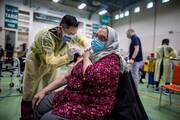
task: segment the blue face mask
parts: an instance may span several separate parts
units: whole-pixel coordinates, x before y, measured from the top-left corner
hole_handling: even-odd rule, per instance
[[[70,42],[72,39],[74,35],[72,35],[64,34],[63,37],[63,41],[66,42]]]
[[[105,43],[98,39],[99,38],[94,38],[91,43],[91,47],[94,53],[97,53],[105,49],[106,49]]]

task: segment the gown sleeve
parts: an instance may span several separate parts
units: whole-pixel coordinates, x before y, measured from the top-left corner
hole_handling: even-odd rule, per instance
[[[55,56],[54,52],[55,46],[55,44],[50,36],[51,35],[45,34],[47,35],[42,36],[42,48],[45,54],[43,55],[45,55],[44,58],[46,64],[49,65],[55,66],[59,66],[63,65],[67,63],[68,60],[69,62],[69,58],[67,54],[63,55],[59,55]]]

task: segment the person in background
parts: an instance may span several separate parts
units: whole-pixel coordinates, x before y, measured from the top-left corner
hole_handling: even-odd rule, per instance
[[[2,47],[2,45],[0,45],[0,78],[2,75],[2,66],[3,62],[4,50]]]
[[[17,57],[18,57],[20,65],[20,69],[21,75],[23,73],[25,65],[25,60],[26,54],[28,50],[27,51],[27,47],[26,43],[22,43],[24,44],[18,45],[20,46],[16,48]]]
[[[148,73],[149,69],[149,56],[147,56],[147,58],[144,62],[143,69],[144,75],[144,79],[146,79],[146,74]]]
[[[120,72],[123,67],[121,66],[122,62],[119,53],[119,45],[116,31],[110,27],[107,26],[99,29],[96,33],[96,37],[91,41],[92,54],[88,48],[83,55],[83,58],[78,61],[74,66],[72,70],[71,70],[65,74],[60,78],[54,81],[35,95],[33,101],[33,106],[35,106],[35,120],[68,120],[66,119],[73,120],[101,120],[110,115],[112,111],[115,104],[116,98],[116,93],[118,85],[119,77]],[[64,84],[68,84],[67,85],[64,90],[55,93],[47,94],[50,92]]]
[[[131,70],[132,76],[136,85],[136,86],[138,90],[138,84],[140,79],[139,72],[139,67],[141,63],[141,62],[143,59],[142,49],[141,42],[138,36],[136,35],[134,30],[132,29],[128,29],[127,34],[127,38],[131,39],[129,50],[129,62],[132,66],[131,65]]]
[[[74,16],[69,15],[65,15],[62,19],[59,26],[54,28],[41,30],[36,34],[35,39],[26,56],[25,67],[23,81],[23,92],[21,106],[21,120],[32,120],[32,100],[34,96],[38,91],[38,89],[41,82],[43,88],[47,86],[54,79],[56,71],[57,68],[66,64],[69,63],[70,59],[68,56],[67,52],[71,45],[78,46],[82,48],[83,50],[88,45],[86,40],[76,35],[78,28],[78,22]]]
[[[148,79],[148,83],[147,88],[149,85],[153,85],[154,87],[155,82],[154,78],[155,66],[155,54],[153,53],[151,53],[149,57],[149,61],[148,72],[149,76]]]
[[[172,79],[173,73],[173,65],[170,59],[175,58],[176,58],[177,54],[176,50],[170,46],[169,45],[169,39],[163,39],[162,42],[161,46],[156,50],[156,58],[155,73],[154,77],[155,81],[155,86],[156,84],[155,91],[158,92],[159,90],[159,85],[161,80],[164,80],[165,82],[165,84],[170,84]]]

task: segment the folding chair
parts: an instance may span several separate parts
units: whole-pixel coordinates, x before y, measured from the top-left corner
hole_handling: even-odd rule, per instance
[[[169,90],[169,94],[170,106],[172,103],[171,98],[171,94],[174,93],[180,93],[180,65],[175,65],[173,76],[172,84],[168,85],[163,85],[160,90],[160,94],[159,105],[159,110],[161,106],[162,94],[164,90]]]

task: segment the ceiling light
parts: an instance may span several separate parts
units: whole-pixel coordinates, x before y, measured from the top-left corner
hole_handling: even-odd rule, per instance
[[[127,11],[129,10],[125,11],[124,16],[129,16],[129,11]]]
[[[85,3],[81,3],[78,7],[78,9],[82,9],[86,7],[86,4]]]
[[[136,7],[134,10],[134,13],[139,13],[140,11],[140,7]]]
[[[152,8],[153,6],[153,2],[149,2],[147,5],[147,8]]]
[[[51,0],[56,3],[60,1],[58,0]]]
[[[103,9],[105,10],[103,10],[98,13],[99,15],[103,15],[107,13],[107,10]]]
[[[170,1],[171,0],[162,0],[162,3],[166,3]]]
[[[122,12],[120,15],[120,18],[123,18],[124,16],[124,14]]]
[[[117,14],[116,14],[114,19],[117,20],[118,20],[120,16]]]

